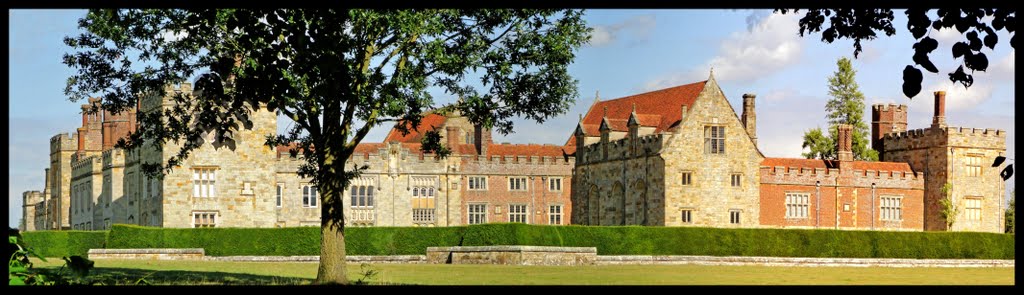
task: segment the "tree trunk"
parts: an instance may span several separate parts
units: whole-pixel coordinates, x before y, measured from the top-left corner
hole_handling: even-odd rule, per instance
[[[315,284],[348,284],[346,273],[346,258],[344,228],[344,218],[333,218],[332,209],[337,210],[333,212],[342,212],[341,203],[343,202],[335,201],[322,202],[326,199],[340,200],[342,189],[330,187],[333,181],[325,181],[318,185],[322,188],[321,207],[321,250],[319,266]]]

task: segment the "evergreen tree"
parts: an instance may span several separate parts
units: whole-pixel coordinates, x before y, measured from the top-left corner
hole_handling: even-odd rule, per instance
[[[856,71],[852,67],[850,60],[844,57],[837,61],[838,70],[828,79],[829,85],[829,94],[832,98],[825,104],[826,116],[830,125],[827,139],[819,127],[805,132],[802,147],[809,148],[809,152],[802,154],[807,158],[836,159],[836,147],[834,143],[838,141],[838,134],[836,126],[840,124],[848,124],[852,126],[852,150],[855,160],[868,161],[878,161],[878,153],[870,148],[870,135],[868,126],[864,121],[864,112],[865,106],[863,94],[859,91],[859,87],[855,80]]]

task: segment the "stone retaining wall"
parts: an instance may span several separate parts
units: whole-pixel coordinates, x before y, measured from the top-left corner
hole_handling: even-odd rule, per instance
[[[679,265],[683,264],[706,265],[747,265],[825,267],[1015,267],[1015,260],[952,259],[903,259],[881,258],[816,258],[794,257],[760,257],[726,256],[721,257],[713,256],[663,256],[641,255],[627,255],[615,256],[610,255],[606,256],[598,256],[597,265],[621,265],[625,264],[660,265]]]
[[[87,253],[87,257],[92,260],[101,259],[136,259],[159,260],[203,260],[205,256],[205,251],[201,248],[167,249],[154,248],[152,249],[90,249]]]
[[[555,247],[533,246],[458,246],[454,247],[427,247],[427,263],[438,264],[491,264],[514,265],[593,265],[597,258],[596,247]]]
[[[374,256],[350,255],[345,257],[348,263],[391,264],[490,264],[523,265],[680,265],[688,264],[701,265],[750,265],[773,266],[831,267],[1015,267],[1015,260],[957,259],[903,259],[881,258],[827,258],[716,256],[648,255],[596,255],[596,248],[590,247],[489,246],[479,247],[429,247],[426,255],[408,255]],[[191,249],[89,249],[88,259],[195,260],[250,262],[319,262],[319,256],[206,256],[201,248]]]
[[[350,263],[392,264],[396,263],[407,264],[421,264],[426,263],[426,255],[404,255],[382,256],[364,256],[348,255],[345,260]],[[220,257],[205,257],[209,261],[228,261],[251,262],[319,262],[319,256],[222,256]]]

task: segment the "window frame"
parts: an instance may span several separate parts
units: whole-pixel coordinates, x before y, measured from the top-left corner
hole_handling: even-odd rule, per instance
[[[548,187],[549,191],[554,192],[559,192],[563,191],[563,178],[561,177],[549,177],[548,180]],[[553,189],[553,188],[557,182],[557,189]]]
[[[549,204],[548,217],[549,225],[563,225],[563,215],[564,209],[562,204]],[[552,221],[557,218],[557,223]],[[557,207],[557,213],[555,210]]]
[[[318,197],[319,195],[317,187],[308,183],[302,185],[302,194],[303,202],[302,204],[303,208],[318,208]]]
[[[965,174],[969,177],[979,177],[983,175],[984,171],[983,165],[981,164],[983,156],[982,154],[967,154],[965,158]]]
[[[741,223],[741,214],[742,210],[738,209],[730,209],[729,212],[730,222],[729,220],[730,225],[740,225]]]
[[[881,195],[879,198],[879,207],[880,211],[879,218],[882,221],[902,221],[902,206],[902,202],[903,196],[895,195]],[[892,215],[896,215],[894,219]]]
[[[716,155],[725,154],[726,134],[726,126],[719,124],[704,124],[704,154],[714,154]]]
[[[373,185],[349,185],[350,208],[357,209],[373,209],[375,205],[374,194],[376,187]]]
[[[730,175],[731,183],[731,187],[743,188],[742,181],[742,173],[731,173]]]
[[[467,206],[467,224],[471,225],[476,224],[482,224],[487,223],[487,203],[468,203]],[[478,217],[478,222],[474,222],[474,217]],[[479,209],[479,212],[474,212],[474,209]]]
[[[784,204],[785,208],[785,219],[809,219],[810,205],[810,192],[786,192],[784,195],[785,200]]]
[[[510,223],[515,222],[529,224],[529,215],[530,210],[528,204],[508,204],[508,219]],[[522,219],[522,221],[516,221],[512,219],[516,216],[515,220]],[[512,208],[520,209],[522,210],[515,210]]]
[[[276,186],[276,207],[280,209],[283,205],[284,185],[283,183],[277,183]]]
[[[488,191],[488,176],[467,176],[467,190],[474,191]],[[473,188],[475,184],[476,188]]]
[[[191,169],[192,175],[191,179],[193,188],[192,193],[192,198],[216,198],[216,191],[217,173],[218,167],[210,166],[193,166]],[[153,188],[155,179],[147,177],[147,197],[152,198],[156,196]]]
[[[192,228],[202,228],[209,227],[214,228],[219,227],[219,222],[220,218],[218,218],[219,212],[215,211],[192,211],[191,216]],[[212,225],[204,223],[202,227],[197,221],[199,215],[207,215],[212,222]],[[202,218],[203,221],[207,220],[206,218]]]
[[[680,222],[683,224],[693,224],[693,211],[695,210],[691,209],[687,208],[688,209],[681,209],[680,212]]]
[[[684,186],[692,186],[693,184],[692,178],[693,176],[693,171],[682,171],[681,174],[681,185]]]
[[[984,203],[984,197],[980,196],[968,196],[964,198],[964,215],[965,221],[976,222],[983,221]],[[977,207],[972,207],[972,203],[976,203]]]
[[[508,176],[508,191],[529,191],[529,186],[527,177],[513,176]],[[519,183],[521,179],[521,185],[515,185],[515,187],[522,186],[522,188],[514,188],[513,183]]]

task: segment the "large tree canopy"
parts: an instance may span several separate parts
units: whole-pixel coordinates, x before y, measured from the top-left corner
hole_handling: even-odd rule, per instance
[[[68,79],[66,92],[72,101],[93,96],[103,97],[103,108],[116,112],[135,105],[141,95],[166,96],[165,85],[183,82],[197,76],[195,98],[176,94],[170,110],[139,115],[141,129],[117,145],[131,150],[147,142],[157,147],[168,141],[181,142],[181,151],[161,166],[146,166],[150,171],[168,171],[203,143],[202,133],[214,132],[217,142],[230,144],[236,131],[249,125],[251,112],[260,105],[291,118],[296,123],[283,135],[267,134],[266,145],[296,144],[292,152],[301,154],[305,160],[298,173],[317,185],[321,193],[322,247],[318,283],[345,283],[342,192],[361,167],[346,167],[345,162],[372,127],[390,122],[405,130],[416,128],[424,112],[459,110],[472,121],[508,134],[515,116],[541,122],[566,111],[577,94],[577,82],[566,72],[578,48],[590,38],[580,10],[323,10],[277,9],[271,10],[225,9],[221,10],[92,10],[79,23],[86,33],[64,39],[74,50],[64,56],[64,63],[78,71]],[[440,105],[427,90],[434,86],[460,100]],[[445,154],[434,131],[424,145],[426,150]]]
[[[983,46],[993,50],[998,42],[997,31],[1006,30],[1010,36],[1009,45],[1015,49],[1015,8],[985,8],[937,9],[935,20],[928,15],[929,10],[915,8],[904,11],[908,18],[907,29],[917,41],[912,48],[915,53],[912,58],[914,64],[908,65],[903,69],[903,92],[909,98],[916,96],[921,90],[923,75],[916,65],[932,73],[938,73],[938,68],[929,60],[929,54],[938,47],[938,42],[929,36],[933,31],[945,29],[954,29],[963,35],[964,40],[951,45],[951,51],[954,58],[962,58],[961,65],[955,70],[947,74],[953,83],[959,83],[969,88],[974,82],[973,75],[974,71],[985,71],[989,64],[987,56],[983,51]],[[862,50],[861,41],[876,39],[878,31],[890,37],[896,33],[892,23],[893,17],[892,9],[808,9],[799,22],[799,35],[821,32],[822,41],[829,43],[839,39],[853,39],[855,59]],[[776,12],[788,13],[790,9],[777,9]],[[829,25],[822,30],[827,18]],[[801,9],[794,9],[793,13],[798,13]]]

